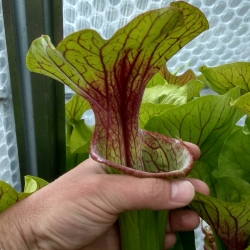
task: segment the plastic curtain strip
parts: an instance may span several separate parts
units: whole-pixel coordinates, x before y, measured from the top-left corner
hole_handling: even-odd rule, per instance
[[[20,191],[21,187],[20,180],[19,164],[18,159],[17,147],[15,131],[15,126],[13,110],[11,93],[9,73],[7,51],[5,37],[4,24],[2,10],[2,4],[1,0],[0,1],[0,179],[3,180],[13,186],[15,189]]]

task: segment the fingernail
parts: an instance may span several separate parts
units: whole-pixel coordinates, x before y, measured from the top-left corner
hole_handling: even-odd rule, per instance
[[[173,201],[180,204],[186,205],[191,202],[194,196],[195,192],[193,185],[190,182],[186,181],[173,181],[172,184],[172,191],[171,195],[172,197],[172,201]]]

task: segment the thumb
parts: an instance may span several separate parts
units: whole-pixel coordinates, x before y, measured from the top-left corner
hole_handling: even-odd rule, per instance
[[[65,175],[63,182],[73,186],[68,188],[68,190],[74,190],[74,192],[78,193],[77,189],[82,194],[76,197],[87,197],[91,200],[91,204],[97,207],[103,207],[104,210],[110,213],[117,215],[128,210],[134,210],[147,209],[158,210],[173,209],[185,206],[191,202],[195,193],[195,189],[190,180],[185,179],[171,180],[160,178],[142,178],[126,175],[107,175],[101,165],[91,159],[89,159]],[[73,182],[67,180],[75,180]]]
[[[113,209],[114,209],[113,213],[119,213],[123,212],[127,210],[132,210],[147,209],[158,210],[173,209],[185,206],[191,202],[195,194],[195,190],[193,186],[189,181],[185,180],[168,180],[153,178],[138,178],[130,176],[120,175],[107,175],[103,178],[102,176],[102,181],[106,182],[107,181],[106,185],[102,182],[102,195],[106,196],[106,201],[108,201]],[[103,179],[107,179],[106,181]]]

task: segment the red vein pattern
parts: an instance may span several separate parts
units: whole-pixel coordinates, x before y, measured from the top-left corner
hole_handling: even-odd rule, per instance
[[[250,73],[249,75],[250,69],[250,63],[248,62],[238,62],[236,63],[231,63],[223,65],[216,67],[211,67],[209,68],[205,66],[203,66],[199,69],[201,73],[202,73],[206,80],[206,82],[210,88],[214,90],[220,94],[224,94],[225,93],[229,90],[237,86],[241,88],[241,93],[245,93],[250,91]]]
[[[196,8],[184,2],[175,2],[169,7],[148,12],[138,16],[127,25],[116,32],[110,40],[104,40],[93,30],[83,30],[72,34],[65,38],[55,49],[46,35],[33,42],[27,57],[27,66],[32,71],[44,74],[54,78],[67,85],[89,102],[95,114],[96,125],[90,152],[93,159],[102,162],[123,172],[140,176],[182,176],[190,171],[193,160],[192,155],[182,142],[144,131],[139,128],[138,121],[139,110],[144,90],[151,77],[181,48],[208,27],[207,21],[203,14]]]
[[[242,250],[246,249],[248,240],[250,233],[250,202],[231,203],[223,201],[207,196],[200,194],[196,194],[195,200],[191,203],[191,207],[208,223],[220,238],[223,242],[228,250]]]

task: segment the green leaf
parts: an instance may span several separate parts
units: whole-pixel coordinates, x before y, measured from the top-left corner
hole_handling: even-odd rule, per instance
[[[147,83],[146,88],[149,88],[160,85],[163,85],[167,83],[162,76],[158,73],[157,73],[150,79],[151,80]]]
[[[206,159],[205,161],[201,161],[196,162],[189,176],[195,178],[202,180],[208,184],[210,191],[210,196],[217,198],[221,200],[233,202],[239,202],[248,200],[250,195],[250,187],[248,183],[248,175],[247,171],[248,165],[246,164],[242,164],[242,170],[237,164],[239,163],[233,158],[236,157],[239,159],[243,153],[241,147],[237,147],[241,144],[241,139],[243,144],[245,140],[241,137],[237,137],[238,134],[243,134],[241,129],[240,129],[231,134],[225,142],[221,149],[218,162],[217,163],[216,158],[212,160]],[[243,163],[245,158],[243,156],[242,162]],[[233,153],[233,148],[237,150]],[[240,155],[236,156],[238,151]],[[238,140],[234,140],[235,137]]]
[[[170,58],[186,44],[202,32],[208,28],[208,23],[204,15],[196,8],[185,2],[174,2],[168,7],[147,12],[138,16],[124,27],[119,30],[108,40],[103,40],[95,30],[82,30],[74,33],[65,38],[56,48],[52,45],[48,36],[44,36],[34,41],[27,55],[27,66],[31,71],[47,75],[65,84],[89,102],[95,114],[96,124],[90,152],[92,158],[109,166],[116,170],[109,169],[110,172],[120,171],[137,176],[182,176],[189,171],[192,163],[192,155],[183,143],[165,137],[140,130],[138,122],[140,106],[144,90],[148,82]],[[172,157],[179,157],[178,161]],[[163,160],[159,160],[161,156]]]
[[[187,90],[187,102],[192,100],[196,97],[199,97],[200,95],[200,90],[201,90],[206,86],[203,83],[197,80],[189,80],[191,81],[187,82],[185,86],[186,86]]]
[[[236,177],[224,175],[220,176],[215,175],[213,170],[213,166],[202,161],[197,161],[189,177],[196,178],[206,182],[209,187],[210,191],[210,196],[221,200],[235,203],[249,200],[250,192],[250,184],[247,182]]]
[[[241,89],[242,93],[245,93],[250,91],[250,63],[248,62],[238,62],[236,63],[232,63],[210,68],[203,66],[199,69],[205,78],[207,83],[209,87],[215,91],[220,94],[224,94],[229,90],[237,86]]]
[[[66,121],[74,119],[75,120],[80,120],[85,111],[86,111],[91,108],[90,104],[87,101],[87,100],[80,96],[75,94],[76,95],[73,95],[71,99],[66,103],[65,108],[66,113],[65,114]]]
[[[27,176],[24,177],[25,180],[24,193],[32,193],[42,188],[48,184],[48,182],[38,177],[32,176],[27,175]]]
[[[230,106],[231,99],[236,99],[239,95],[239,88],[234,88],[225,95],[219,96],[210,95],[201,97],[176,108],[169,110],[158,116],[152,117],[146,125],[145,129],[175,138],[182,138],[182,140],[191,142],[198,145],[201,150],[201,160],[211,160],[211,154],[218,155],[221,147],[224,141],[231,132],[238,118],[237,110]]]
[[[250,134],[250,117],[246,117],[245,122],[245,123],[242,129],[243,133],[247,135]]]
[[[250,184],[247,182],[236,177],[226,176],[222,177],[216,178],[216,182],[214,183],[214,187],[216,191],[216,198],[220,200],[226,201],[228,202],[237,203],[245,201],[249,201],[250,191]]]
[[[216,250],[227,250],[224,244],[213,230],[213,234],[216,245]]]
[[[86,125],[83,119],[78,121],[73,120],[71,121],[74,128],[71,135],[70,142],[70,147],[71,153],[89,153],[90,144],[92,137],[94,128]]]
[[[142,103],[140,108],[139,121],[140,128],[144,128],[144,127],[148,121],[151,117],[159,115],[163,113],[168,110],[173,108],[177,106],[169,104],[162,104],[146,103]]]
[[[160,75],[166,80],[168,84],[171,84],[179,86],[183,86],[188,82],[191,80],[196,80],[196,76],[194,72],[190,69],[185,72],[181,75],[177,76],[173,74],[171,74],[168,70],[166,66],[163,66],[159,72]]]
[[[232,133],[233,133],[238,130],[243,128],[241,127],[243,126],[235,125],[232,131]]]
[[[247,243],[250,233],[250,202],[248,201],[237,203],[233,203],[219,200],[212,197],[206,196],[199,193],[196,193],[195,197],[191,204],[192,209],[194,209],[198,214],[201,217],[207,222],[216,233],[223,242],[228,250],[243,250],[247,247]]]
[[[212,173],[215,168],[216,170],[217,164],[217,159],[215,159],[211,158],[211,159],[209,162],[200,160],[195,162],[191,172],[187,177],[194,178],[201,180],[207,184],[209,188],[211,197],[217,197],[217,194],[215,188],[215,183],[218,181]]]
[[[218,165],[218,171],[216,171],[216,176],[232,176],[237,177],[250,183],[250,165],[248,164],[250,161],[250,134],[243,133],[242,129],[238,129],[228,137],[229,138],[225,141],[220,153]]]
[[[204,84],[199,81],[195,80],[190,80],[187,84],[183,86],[173,85],[172,84],[158,85],[153,87],[147,88],[146,89],[143,96],[143,102],[151,102],[157,104],[170,104],[178,106],[186,103],[193,99],[194,97],[199,96],[199,91],[204,88]]]
[[[65,107],[66,111],[65,115],[66,121],[66,170],[68,171],[75,167],[81,162],[89,157],[90,138],[93,132],[91,128],[90,131],[84,127],[85,124],[83,124],[83,133],[82,133],[80,128],[74,128],[74,121],[77,123],[82,117],[85,111],[91,108],[91,107],[87,100],[76,94],[66,103]],[[78,153],[72,153],[71,150],[74,152],[80,152]],[[80,123],[84,123],[82,120]],[[83,149],[80,148],[83,147]]]
[[[48,182],[37,177],[29,176],[25,176],[25,185],[24,192],[18,192],[11,186],[5,182],[4,181],[0,181],[0,212],[2,212],[17,202],[22,200],[30,195],[48,184]]]
[[[231,102],[231,105],[236,108],[242,111],[247,115],[250,116],[250,93],[247,93],[243,95],[234,101]]]
[[[146,89],[143,96],[143,102],[158,104],[167,104],[176,105],[174,106],[180,105],[186,103],[186,87],[179,88],[178,86],[167,84],[163,85],[160,85],[149,88]]]

